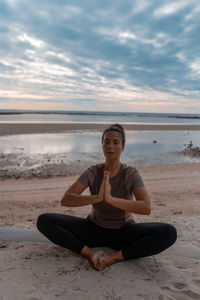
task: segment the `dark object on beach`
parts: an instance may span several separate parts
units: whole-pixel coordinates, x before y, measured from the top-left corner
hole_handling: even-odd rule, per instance
[[[191,140],[189,144],[188,144],[186,149],[188,150],[192,150],[193,148],[193,144]]]
[[[193,157],[200,157],[200,147],[195,147],[194,148],[193,143],[191,140],[190,142],[187,146],[183,151],[184,155],[187,155]]]
[[[153,140],[153,143],[157,143],[157,141],[155,140]]]

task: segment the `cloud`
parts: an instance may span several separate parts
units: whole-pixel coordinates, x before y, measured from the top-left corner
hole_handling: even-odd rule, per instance
[[[38,39],[28,36],[26,33],[22,33],[22,35],[18,36],[18,39],[23,42],[27,42],[26,41],[30,43],[33,47],[39,48],[44,47],[44,42]]]
[[[170,4],[170,1],[166,4],[160,7],[154,11],[154,16],[158,18],[162,18],[162,17],[176,14],[187,7],[192,5],[191,4],[195,1],[187,0],[183,1],[184,0],[180,1],[172,1]]]
[[[34,105],[31,99],[36,99],[51,106],[52,99],[73,108],[85,109],[94,107],[108,110],[111,108],[125,111],[136,104],[146,111],[158,108],[158,103],[163,103],[164,108],[170,110],[174,110],[174,101],[186,111],[188,107],[186,103],[191,104],[193,100],[196,108],[196,99],[198,99],[200,66],[199,55],[200,51],[198,42],[200,1],[190,0],[170,1],[166,2],[141,0],[142,1],[85,1],[50,1],[2,0],[0,4],[0,90],[5,101],[25,99],[30,99],[30,108]],[[0,100],[0,108],[4,107]]]

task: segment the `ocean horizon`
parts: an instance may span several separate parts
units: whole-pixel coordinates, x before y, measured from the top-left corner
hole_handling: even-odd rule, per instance
[[[157,113],[135,112],[123,112],[101,111],[93,111],[61,110],[55,111],[57,110],[12,110],[0,109],[0,123],[41,123],[111,123],[115,122],[131,124],[143,124],[147,123],[156,124],[194,124],[200,124],[200,114],[173,113]]]

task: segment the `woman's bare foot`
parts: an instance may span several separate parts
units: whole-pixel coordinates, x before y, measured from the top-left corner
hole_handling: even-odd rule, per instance
[[[124,259],[122,255],[121,251],[118,252],[112,253],[108,253],[103,256],[100,256],[99,259],[99,270],[102,270],[111,265],[117,262],[125,260]]]
[[[90,256],[88,258],[93,265],[93,266],[96,270],[100,270],[100,258],[104,256],[106,254],[102,251],[97,251],[99,252],[95,252]]]
[[[115,263],[119,261],[123,261],[124,259],[122,253],[122,251],[118,251],[113,253],[107,253],[107,254],[103,251],[98,251],[96,252],[92,249],[85,245],[82,249],[81,252],[82,255],[88,258],[88,259],[92,264],[95,270],[102,270],[108,266]]]
[[[93,267],[97,270],[99,270],[99,261],[100,257],[104,256],[105,253],[102,251],[98,251],[96,252],[92,249],[85,245],[82,249],[81,252],[82,255],[86,257],[87,257],[88,260],[92,263]]]

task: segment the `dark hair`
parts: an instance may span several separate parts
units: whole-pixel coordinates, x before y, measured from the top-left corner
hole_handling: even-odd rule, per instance
[[[119,124],[116,123],[116,124],[111,125],[107,128],[104,130],[102,137],[102,144],[103,142],[104,136],[106,132],[111,131],[116,131],[120,133],[122,138],[122,145],[125,145],[125,131],[123,126]]]

